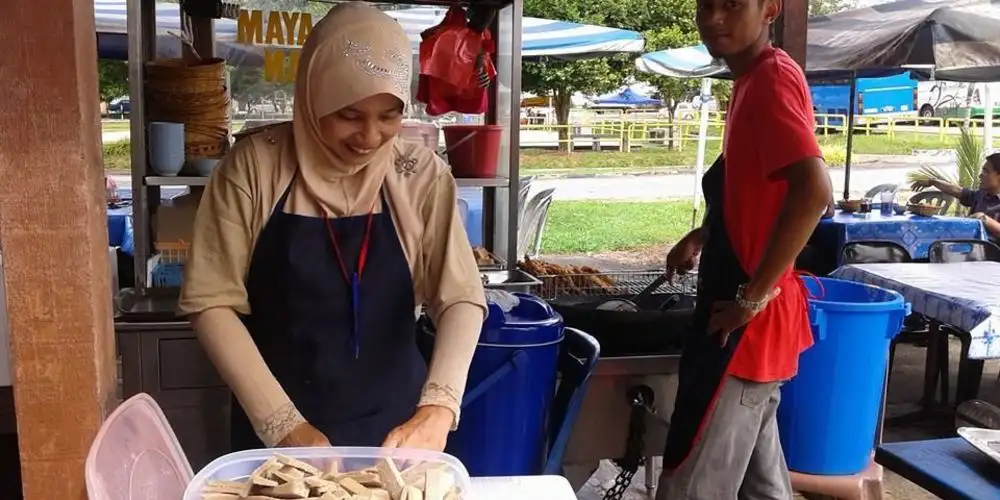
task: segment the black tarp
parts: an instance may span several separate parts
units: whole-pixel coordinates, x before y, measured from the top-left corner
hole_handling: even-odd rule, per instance
[[[929,76],[929,71],[912,67],[935,68],[935,79],[965,81],[1000,81],[1000,0],[902,0],[896,2],[842,12],[834,15],[813,17],[808,22],[806,72],[810,79],[836,79],[858,77],[886,76],[908,70],[915,70]],[[645,54],[635,62],[640,71],[681,77],[713,77],[728,78],[727,70],[721,62],[714,62],[702,45]]]
[[[808,29],[807,70],[812,78],[827,75],[841,75],[855,71],[862,75],[916,66],[933,67],[935,79],[963,81],[1000,81],[1000,0],[902,0],[895,2],[810,19]]]

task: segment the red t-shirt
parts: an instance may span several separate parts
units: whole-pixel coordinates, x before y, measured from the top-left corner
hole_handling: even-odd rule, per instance
[[[752,68],[735,82],[728,113],[725,133],[724,154],[726,163],[724,185],[724,215],[727,232],[736,255],[747,274],[752,277],[765,252],[786,196],[788,184],[777,172],[804,159],[821,156],[821,151],[814,134],[814,115],[806,78],[797,63],[783,50],[768,47],[759,57]],[[790,266],[778,283],[782,293],[748,324],[730,365],[730,374],[753,381],[769,382],[789,379],[797,373],[799,354],[813,344],[808,318],[806,294]]]

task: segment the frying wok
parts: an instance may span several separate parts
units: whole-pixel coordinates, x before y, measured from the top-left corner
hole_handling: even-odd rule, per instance
[[[689,331],[695,308],[695,298],[687,295],[665,293],[649,295],[636,303],[640,310],[636,312],[628,311],[600,310],[595,308],[611,299],[634,299],[633,295],[586,297],[565,297],[549,301],[552,307],[562,315],[566,326],[580,329],[596,337],[600,343],[602,357],[608,357],[671,353],[680,352],[683,337]],[[669,300],[668,306],[661,311],[661,306]]]

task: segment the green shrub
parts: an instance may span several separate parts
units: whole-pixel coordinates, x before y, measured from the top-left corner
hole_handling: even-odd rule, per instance
[[[105,170],[110,171],[126,172],[130,170],[131,162],[131,149],[129,140],[122,140],[103,144],[103,158]]]

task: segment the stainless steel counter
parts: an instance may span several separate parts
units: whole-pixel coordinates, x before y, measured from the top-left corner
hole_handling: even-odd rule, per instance
[[[594,376],[627,376],[650,375],[669,375],[678,373],[680,354],[662,354],[660,355],[653,355],[618,357],[601,358],[595,368]]]

